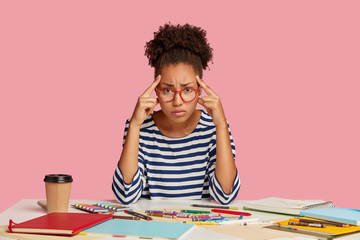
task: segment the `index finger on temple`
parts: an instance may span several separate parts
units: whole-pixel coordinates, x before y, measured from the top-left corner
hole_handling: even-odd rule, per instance
[[[198,77],[200,76],[196,76],[197,81],[200,85],[205,91],[208,95],[212,95],[216,93],[210,88],[210,87],[205,84],[203,80]]]
[[[161,77],[159,74],[157,77],[147,89],[145,90],[143,94],[150,95],[151,93],[156,87],[159,83],[161,78]]]

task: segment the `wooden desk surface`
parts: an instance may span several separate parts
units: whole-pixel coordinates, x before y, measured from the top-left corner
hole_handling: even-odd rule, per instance
[[[276,239],[288,237],[294,239],[317,239],[307,235],[302,235],[291,232],[286,232],[262,228],[267,225],[256,225],[242,226],[238,224],[234,224],[230,225],[212,225],[210,226],[198,225],[185,236],[184,240],[203,239],[209,240],[212,239],[222,239],[233,240],[240,239],[255,240]],[[0,214],[0,236],[8,237],[16,239],[27,240],[58,240],[65,239],[69,240],[69,237],[50,236],[46,235],[20,234],[15,234],[7,233],[7,226],[10,218],[16,223],[25,221],[46,214],[46,211],[37,204],[38,199],[23,199],[11,207]],[[141,200],[136,203],[130,205],[134,210],[141,211],[148,209],[169,209],[179,207],[189,207],[190,205],[195,203],[210,204],[209,200],[195,201],[173,200]],[[276,220],[287,219],[289,216],[252,211],[246,211],[252,213],[251,217],[266,221],[269,220]],[[85,203],[112,202],[117,203],[113,200],[71,200],[69,204],[80,203]],[[70,238],[76,240],[81,239],[85,240],[100,239],[104,237],[96,236],[89,236],[79,235]],[[245,200],[236,200],[230,205],[239,207],[241,210]],[[360,234],[353,235],[340,239],[360,239]],[[72,208],[69,208],[69,212],[81,212],[83,211]],[[108,237],[105,239],[112,239]]]

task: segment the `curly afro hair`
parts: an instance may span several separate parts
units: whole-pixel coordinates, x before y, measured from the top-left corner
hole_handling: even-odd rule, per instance
[[[191,65],[200,78],[202,78],[202,70],[208,69],[208,62],[212,60],[213,56],[212,49],[209,44],[206,37],[206,31],[198,27],[187,24],[183,25],[172,25],[168,23],[163,26],[160,26],[158,31],[154,33],[154,38],[145,44],[145,54],[149,60],[149,65],[155,68],[155,76],[161,73],[162,67],[168,65],[183,63]]]

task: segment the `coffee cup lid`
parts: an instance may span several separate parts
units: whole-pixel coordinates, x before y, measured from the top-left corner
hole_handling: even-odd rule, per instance
[[[46,175],[44,179],[44,182],[57,183],[64,183],[73,182],[72,176],[67,174],[48,174],[50,175]]]

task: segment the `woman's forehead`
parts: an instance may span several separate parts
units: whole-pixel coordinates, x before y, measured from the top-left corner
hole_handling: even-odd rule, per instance
[[[188,85],[193,83],[196,84],[196,74],[192,66],[187,64],[184,64],[180,63],[180,64],[164,66],[161,72],[161,78],[160,83],[163,84],[177,84],[184,85],[184,84]]]

